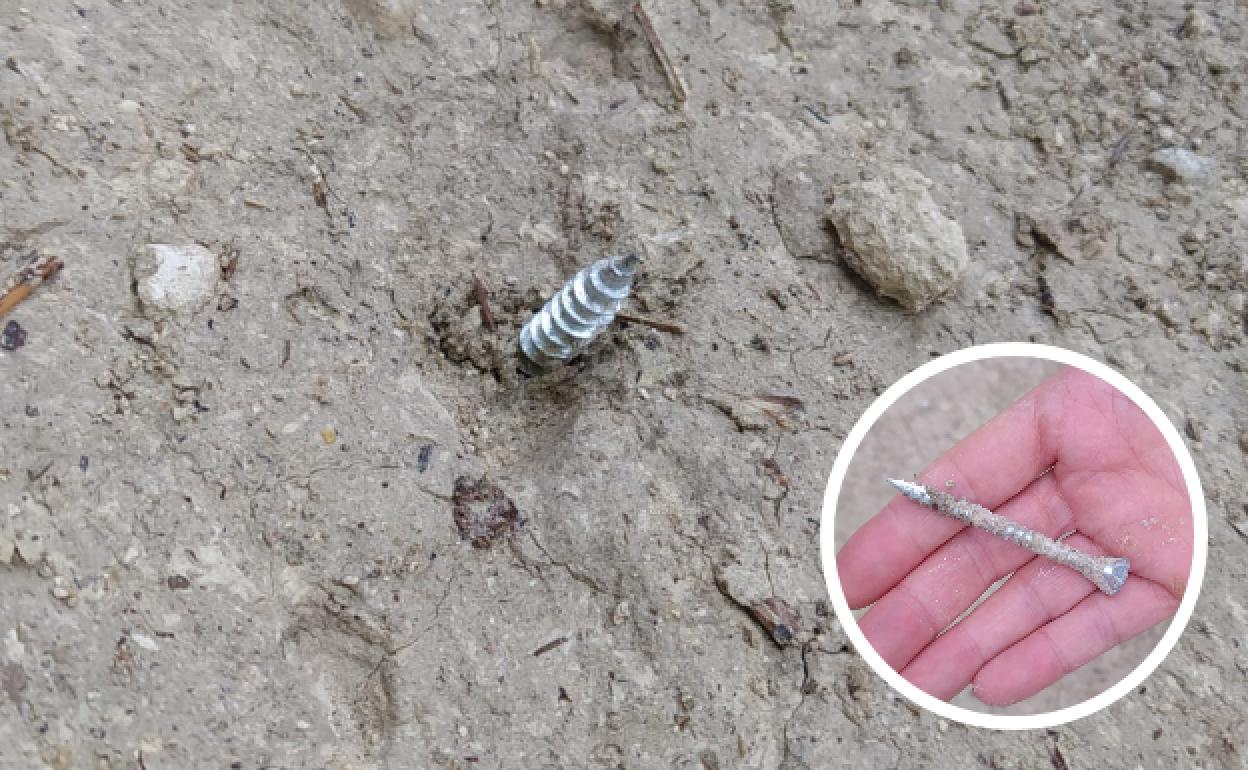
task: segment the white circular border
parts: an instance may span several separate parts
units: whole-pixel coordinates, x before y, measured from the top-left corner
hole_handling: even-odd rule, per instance
[[[1195,463],[1174,426],[1150,397],[1118,372],[1091,357],[1053,346],[1024,343],[996,343],[965,348],[925,363],[893,384],[871,405],[850,431],[834,462],[823,504],[820,535],[823,569],[837,617],[858,652],[888,684],[912,702],[947,719],[978,727],[1007,730],[1038,729],[1052,727],[1091,715],[1122,698],[1147,678],[1172,650],[1189,621],[1203,581],[1207,556],[1208,525],[1206,508]],[[1188,584],[1176,615],[1157,646],[1136,669],[1107,690],[1079,704],[1051,712],[1032,715],[993,715],[961,708],[927,694],[903,678],[878,655],[861,632],[844,596],[836,566],[836,553],[833,530],[836,502],[851,460],[864,437],[881,415],[904,394],[930,377],[968,362],[997,357],[1025,357],[1046,359],[1079,368],[1100,378],[1127,396],[1150,417],[1168,443],[1180,467],[1192,506],[1194,537],[1193,560]]]

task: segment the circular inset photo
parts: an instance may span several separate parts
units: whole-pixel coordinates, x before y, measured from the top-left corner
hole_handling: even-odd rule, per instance
[[[1093,713],[1132,691],[1156,668],[1177,641],[1196,601],[1206,560],[1207,520],[1195,466],[1178,433],[1153,401],[1132,383],[1103,364],[1057,347],[1013,343],[974,347],[928,362],[886,391],[854,426],[835,462],[824,503],[821,543],[825,573],[838,617],[859,652],[888,683],[914,702],[945,717],[976,726],[1011,729],[1050,727]]]

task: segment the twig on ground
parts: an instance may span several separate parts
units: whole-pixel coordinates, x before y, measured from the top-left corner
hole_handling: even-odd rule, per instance
[[[63,266],[62,260],[55,257],[47,257],[32,262],[18,272],[14,279],[9,282],[0,298],[0,318],[4,317],[31,294],[40,284],[54,276]]]
[[[630,314],[617,312],[615,317],[620,320],[645,326],[661,331],[677,335],[682,335],[686,333],[684,327],[674,323],[638,316]]]
[[[633,5],[632,10],[639,22],[643,33],[655,54],[677,102],[682,105],[687,101],[688,95],[687,90],[678,71],[673,63],[655,29],[647,11],[640,0]]]

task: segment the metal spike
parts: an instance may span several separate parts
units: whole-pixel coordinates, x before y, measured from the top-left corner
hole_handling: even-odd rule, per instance
[[[908,499],[987,532],[1079,572],[1106,594],[1113,596],[1123,587],[1129,571],[1129,559],[1088,554],[1027,528],[976,504],[925,485],[888,478],[889,483]]]

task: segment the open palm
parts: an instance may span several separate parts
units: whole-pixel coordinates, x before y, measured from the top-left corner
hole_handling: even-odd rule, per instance
[[[926,693],[949,700],[971,683],[978,699],[992,705],[1011,704],[1032,695],[1111,648],[1173,615],[1185,590],[1194,548],[1191,510],[1181,473],[1168,444],[1148,417],[1125,396],[1100,379],[1076,369],[1066,369],[1048,379],[953,448],[920,475],[920,481],[985,506],[1033,530],[1055,538],[1074,531],[1065,542],[1084,551],[1128,557],[1131,573],[1120,593],[1107,597],[1077,572],[897,496],[851,537],[836,557],[840,581],[851,609],[874,605],[858,622],[861,630],[883,660]],[[1011,574],[1009,579],[956,625],[950,627],[996,580]]]

